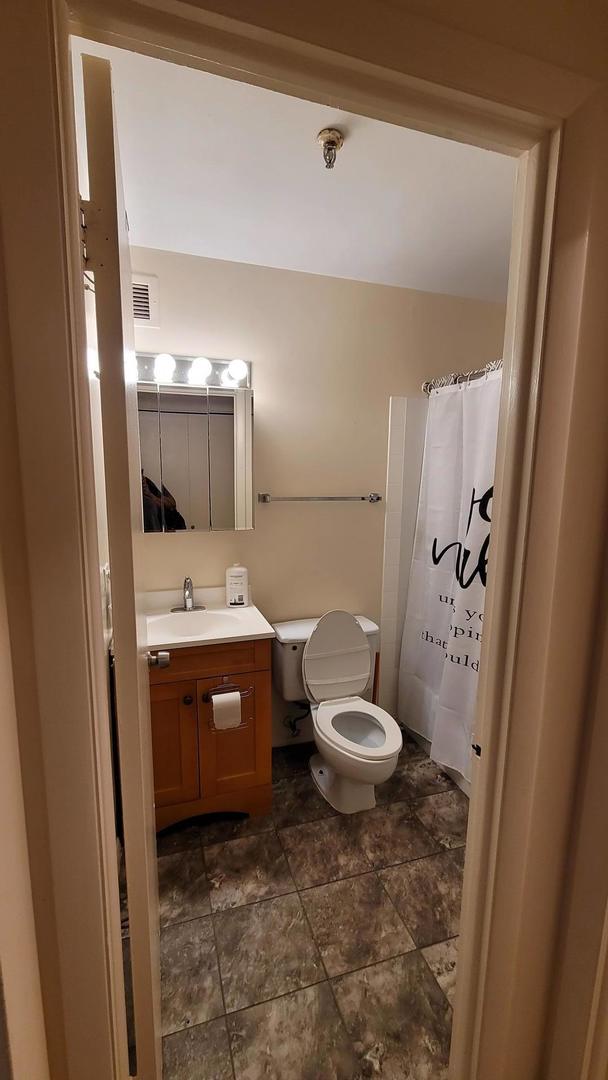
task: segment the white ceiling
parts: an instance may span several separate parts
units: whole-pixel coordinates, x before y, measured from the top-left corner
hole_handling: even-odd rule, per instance
[[[489,300],[504,300],[506,293],[515,162],[507,157],[184,67],[76,39],[74,49],[108,57],[112,63],[123,174],[131,240],[133,245]],[[321,127],[338,125],[347,136],[333,171],[325,170],[316,136]],[[80,63],[74,63],[80,136],[84,130],[78,108]]]

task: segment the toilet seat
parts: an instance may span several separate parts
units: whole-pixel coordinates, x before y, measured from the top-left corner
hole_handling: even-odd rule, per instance
[[[389,759],[398,754],[402,747],[402,736],[400,728],[392,716],[380,707],[359,697],[325,701],[319,705],[314,716],[314,725],[319,734],[332,746],[353,758],[363,761],[381,761]],[[352,735],[349,735],[349,718],[352,718]],[[370,742],[361,742],[362,738],[369,738]],[[346,722],[341,726],[340,719]]]

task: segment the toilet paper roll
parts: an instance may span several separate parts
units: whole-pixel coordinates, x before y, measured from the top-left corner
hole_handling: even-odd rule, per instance
[[[219,730],[223,730],[238,727],[241,722],[241,696],[239,691],[220,693],[212,696],[212,702],[213,720],[215,728]]]

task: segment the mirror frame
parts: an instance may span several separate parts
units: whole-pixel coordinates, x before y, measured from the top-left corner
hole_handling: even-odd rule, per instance
[[[234,508],[235,524],[233,529],[214,528],[211,495],[211,453],[208,460],[209,478],[209,529],[187,529],[188,532],[229,532],[250,531],[255,528],[253,439],[253,397],[251,363],[247,361],[240,361],[247,371],[239,381],[230,377],[229,367],[236,362],[229,360],[209,360],[210,373],[203,383],[186,381],[189,366],[196,360],[206,360],[207,358],[168,354],[175,362],[174,372],[177,377],[172,381],[154,379],[154,365],[157,357],[162,354],[137,351],[136,355],[138,379],[137,392],[156,393],[158,402],[162,392],[189,395],[204,395],[231,396],[234,402]],[[169,531],[162,530],[164,535],[172,535]],[[143,499],[142,495],[142,526],[143,522]]]

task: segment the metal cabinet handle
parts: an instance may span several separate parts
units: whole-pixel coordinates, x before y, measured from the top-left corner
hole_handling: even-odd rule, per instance
[[[160,651],[156,653],[148,652],[147,657],[148,667],[154,667],[165,668],[169,666],[170,662],[170,652],[166,651]]]
[[[191,695],[185,695],[183,699],[183,704],[187,706],[189,706],[193,704],[193,696]]]

